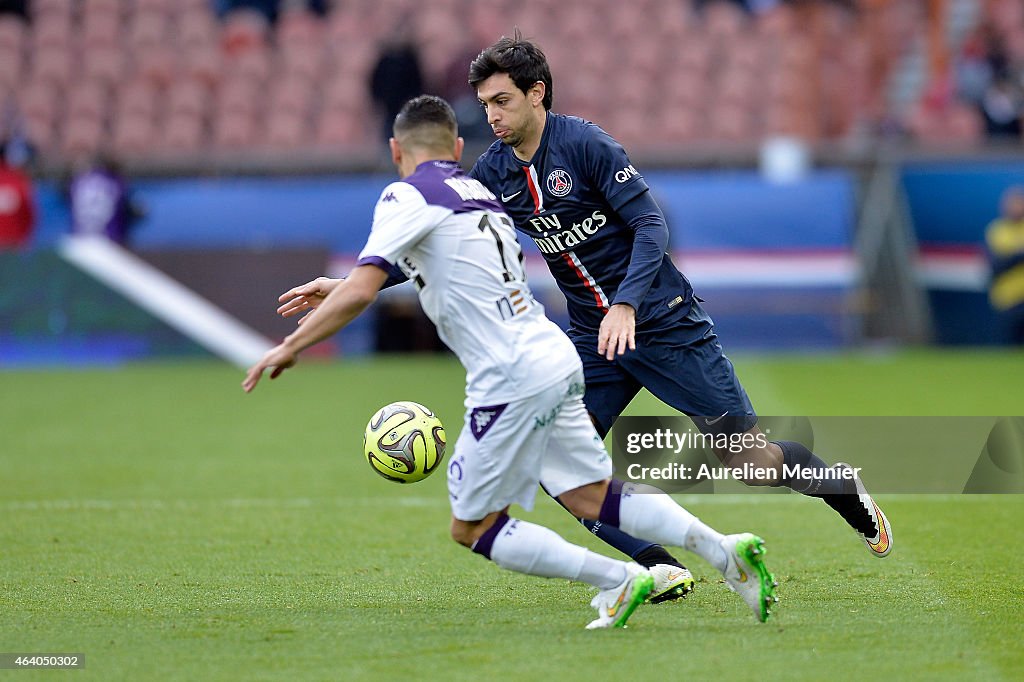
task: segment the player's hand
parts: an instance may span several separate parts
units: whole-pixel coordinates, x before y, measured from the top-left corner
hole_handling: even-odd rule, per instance
[[[598,340],[598,353],[604,355],[609,362],[617,355],[623,355],[627,349],[635,351],[635,311],[633,307],[627,304],[615,304],[609,309],[600,326]]]
[[[258,363],[249,369],[241,387],[248,393],[254,389],[260,380],[265,369],[273,368],[270,378],[275,379],[285,370],[295,365],[298,357],[296,352],[284,344],[280,344],[267,352]]]
[[[305,314],[310,312],[320,305],[327,296],[343,280],[319,277],[314,280],[305,284],[291,289],[280,296],[278,300],[283,304],[276,311],[284,317],[290,317],[300,314],[304,316],[297,321],[300,325],[306,319]]]

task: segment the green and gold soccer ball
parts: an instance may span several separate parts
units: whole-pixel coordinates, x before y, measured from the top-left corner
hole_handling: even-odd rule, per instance
[[[446,436],[442,423],[434,413],[423,405],[409,401],[398,401],[385,406],[376,412],[369,421],[364,434],[364,454],[373,470],[386,479],[400,483],[412,483],[422,480],[431,474],[441,463],[445,454]]]

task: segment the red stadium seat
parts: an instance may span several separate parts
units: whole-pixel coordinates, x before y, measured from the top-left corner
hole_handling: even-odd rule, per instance
[[[307,139],[306,133],[308,126],[306,116],[287,111],[277,111],[269,119],[266,131],[266,139],[269,146],[284,149],[294,149],[312,141]]]
[[[93,47],[84,52],[83,76],[88,79],[95,80],[111,85],[118,83],[124,77],[124,51],[116,47],[104,47]]]
[[[155,45],[136,52],[135,59],[136,74],[149,81],[159,88],[165,88],[173,81],[180,68],[178,53],[171,47],[162,45]]]
[[[153,145],[154,136],[156,131],[151,118],[138,115],[127,115],[119,118],[115,121],[111,141],[112,149],[121,157],[141,156],[150,151]]]
[[[145,80],[136,80],[120,86],[118,90],[117,105],[117,118],[135,116],[152,118],[157,110],[158,100],[158,91],[153,84]]]
[[[300,80],[285,80],[272,83],[270,106],[270,111],[272,115],[282,112],[302,116],[308,113],[312,99],[313,89],[310,81]]]
[[[112,13],[118,15],[123,14],[125,2],[121,0],[81,0],[83,18],[93,14]],[[127,0],[130,5],[131,0]]]
[[[32,34],[33,40],[33,49],[37,52],[52,49],[68,49],[73,35],[73,29],[70,14],[64,14],[50,13],[37,17],[34,22]]]
[[[716,42],[737,42],[746,27],[746,18],[742,10],[735,3],[718,0],[707,4],[703,12],[703,33]]]
[[[139,8],[134,14],[128,25],[128,43],[132,51],[136,53],[147,50],[164,43],[169,30],[169,25],[166,14],[162,12]]]
[[[27,43],[28,27],[19,16],[7,14],[9,15],[0,14],[0,50],[10,50],[19,52],[25,49]]]
[[[256,128],[254,119],[250,116],[238,115],[236,116],[219,116],[214,123],[214,135],[213,142],[216,147],[223,149],[241,149],[249,147],[256,141]]]
[[[63,138],[61,142],[61,149],[66,158],[77,159],[94,155],[103,145],[105,133],[103,123],[97,118],[90,118],[86,117],[78,118],[73,117],[66,120],[63,132]]]
[[[226,51],[230,54],[239,54],[252,50],[258,50],[266,46],[269,29],[269,24],[266,16],[257,10],[244,8],[232,10],[223,18],[222,43]]]
[[[223,83],[217,94],[217,110],[219,116],[251,116],[255,114],[256,108],[256,101],[260,94],[261,90],[258,83],[250,79],[234,78]]]
[[[83,15],[82,21],[79,33],[83,45],[88,50],[98,47],[120,47],[121,33],[121,18],[119,13],[111,11],[104,10],[90,12]]]
[[[324,147],[342,147],[365,143],[367,139],[366,119],[360,115],[342,110],[326,110],[323,114],[317,127],[316,143]]]
[[[24,68],[23,52],[19,49],[5,46],[0,46],[0,95],[4,93],[5,89],[13,89],[16,84],[21,80]],[[2,103],[4,98],[0,97],[0,103]]]
[[[102,121],[106,118],[109,101],[106,90],[98,84],[89,82],[81,82],[72,86],[66,97],[66,111],[65,120],[76,118],[94,118]]]
[[[35,81],[45,81],[63,88],[70,80],[72,71],[73,57],[69,50],[59,47],[34,52],[32,61],[31,72],[31,78]]]
[[[45,15],[65,15],[69,16],[73,10],[74,4],[68,0],[32,0],[31,5],[31,10],[33,21],[35,22]]]
[[[182,14],[178,22],[177,42],[184,50],[205,49],[210,46],[219,46],[220,29],[215,19],[209,12],[200,11],[198,12],[187,12]]]
[[[50,125],[55,122],[59,109],[60,99],[58,90],[54,85],[45,82],[30,82],[19,90],[17,94],[18,100],[18,106],[23,115],[32,120]]]
[[[210,108],[208,91],[200,83],[190,80],[182,80],[174,83],[167,92],[166,110],[172,115],[192,116],[203,118],[208,115]]]
[[[300,6],[296,8],[284,8],[277,22],[276,37],[279,45],[286,47],[292,45],[323,46],[323,21],[313,13]]]
[[[272,55],[269,49],[260,47],[233,54],[229,54],[224,61],[224,66],[229,77],[251,79],[263,82],[270,76],[272,61]]]
[[[204,143],[204,136],[205,130],[202,118],[187,114],[172,114],[163,127],[163,134],[159,145],[164,149],[179,152],[193,152],[199,150]]]
[[[724,105],[715,107],[709,114],[709,137],[714,140],[733,143],[746,143],[754,141],[759,134],[750,110],[742,106]]]

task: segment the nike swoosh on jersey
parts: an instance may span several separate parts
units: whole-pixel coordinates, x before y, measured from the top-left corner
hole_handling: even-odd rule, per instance
[[[711,426],[717,423],[729,413],[726,413],[714,419],[703,418],[707,426]]]
[[[521,194],[522,190],[521,190],[507,196],[503,194],[501,195],[501,199],[504,203],[514,198],[520,194]]]

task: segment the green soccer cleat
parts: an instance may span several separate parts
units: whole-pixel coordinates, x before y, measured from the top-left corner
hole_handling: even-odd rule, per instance
[[[763,556],[766,551],[763,540],[759,537],[749,533],[726,536],[721,545],[727,556],[727,565],[723,573],[727,586],[742,597],[760,622],[765,622],[771,613],[770,608],[779,601],[774,589],[779,585],[763,563]]]
[[[591,605],[598,610],[598,618],[588,624],[586,629],[613,628],[621,628],[626,626],[626,622],[638,606],[644,602],[654,587],[654,580],[649,571],[638,564],[630,563],[626,565],[626,576],[622,583],[613,588],[600,591],[593,599]]]
[[[648,599],[650,603],[654,604],[683,598],[694,590],[695,582],[689,570],[681,566],[665,564],[657,564],[648,568],[654,580],[654,587]]]

